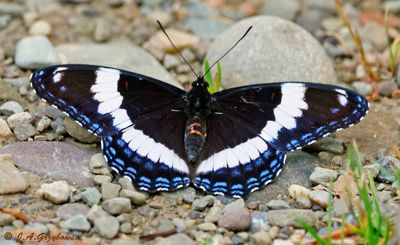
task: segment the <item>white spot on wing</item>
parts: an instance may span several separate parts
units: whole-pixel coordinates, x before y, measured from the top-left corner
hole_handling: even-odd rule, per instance
[[[113,99],[100,103],[98,108],[98,112],[102,114],[106,114],[116,110],[119,109],[122,103],[123,98],[120,96],[118,97],[116,97]]]
[[[348,99],[346,98],[347,97],[341,94],[338,95],[338,100],[340,104],[344,107],[348,104]]]

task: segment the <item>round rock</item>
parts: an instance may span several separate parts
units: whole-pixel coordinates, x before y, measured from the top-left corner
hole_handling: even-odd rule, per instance
[[[91,227],[91,226],[86,217],[82,214],[78,214],[74,216],[65,221],[62,226],[70,230],[79,231],[89,231]]]
[[[2,138],[6,138],[12,136],[12,132],[8,125],[6,121],[1,118],[0,119],[0,137]]]
[[[70,135],[74,138],[81,142],[86,143],[94,143],[99,141],[98,137],[92,134],[86,129],[81,126],[69,117],[64,119],[64,125],[65,129],[68,133]]]
[[[100,193],[97,189],[93,187],[90,187],[85,190],[85,191],[81,193],[81,197],[84,202],[89,206],[92,206],[99,203],[101,198],[102,197]]]
[[[48,184],[42,184],[42,185],[38,192],[41,195],[46,199],[56,204],[58,204],[63,203],[68,201],[71,190],[69,185],[68,185],[66,181],[56,181],[56,182]]]
[[[23,192],[28,188],[27,182],[25,180],[22,176],[20,172],[14,165],[11,160],[12,156],[9,154],[0,154],[0,195],[5,194],[9,194]]]
[[[98,218],[94,221],[94,225],[96,230],[99,234],[101,236],[105,238],[110,239],[114,238],[117,234],[119,230],[119,224],[118,219],[112,216],[108,216],[106,217],[102,217]]]
[[[303,28],[289,21],[277,17],[269,16],[257,16],[240,21],[218,36],[213,43],[210,48],[207,55],[208,60],[212,63],[231,47],[235,41],[239,39],[250,26],[254,26],[243,41],[225,57],[221,63],[223,73],[222,82],[223,86],[227,88],[250,84],[276,82],[281,81],[303,81],[327,83],[336,83],[336,77],[332,63],[323,49],[315,38]]]
[[[114,215],[118,215],[122,213],[127,213],[131,211],[131,203],[129,199],[127,198],[117,197],[119,198],[115,198],[104,201],[102,204],[103,209],[109,213]]]
[[[32,36],[26,37],[22,39],[16,44],[15,53],[15,62],[18,67],[26,69],[35,69],[47,66],[56,65],[60,63],[58,56],[53,46],[47,37],[38,35],[40,36]]]
[[[239,208],[233,209],[226,213],[220,218],[218,222],[218,226],[226,229],[232,231],[244,231],[248,229],[250,227],[251,223],[251,215],[247,208],[240,207]]]
[[[18,102],[14,101],[8,101],[6,102],[0,106],[0,114],[7,115],[9,115],[22,112],[24,111],[22,107]]]

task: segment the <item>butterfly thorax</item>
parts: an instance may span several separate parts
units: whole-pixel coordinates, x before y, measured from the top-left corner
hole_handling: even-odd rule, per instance
[[[201,76],[200,78],[192,83],[192,88],[186,96],[186,106],[185,111],[188,117],[188,119],[186,123],[184,139],[185,149],[189,162],[196,162],[199,154],[200,153],[205,141],[207,133],[207,125],[206,121],[208,116],[210,113],[210,106],[211,96],[208,90],[208,85]]]

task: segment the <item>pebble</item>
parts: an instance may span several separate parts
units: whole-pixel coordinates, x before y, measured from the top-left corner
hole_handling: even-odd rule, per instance
[[[16,3],[12,3],[2,2],[4,3],[0,3],[0,14],[8,14],[18,16],[22,15],[26,10],[24,5]]]
[[[301,27],[291,22],[277,17],[269,16],[259,16],[245,19],[233,25],[227,30],[220,34],[214,41],[210,47],[207,54],[207,59],[211,61],[215,61],[227,50],[231,47],[235,40],[242,36],[249,26],[254,26],[248,35],[230,54],[226,56],[221,64],[224,74],[222,78],[222,84],[224,88],[228,88],[257,83],[267,83],[279,81],[314,81],[328,83],[336,83],[336,77],[332,63],[324,50],[316,39],[308,32]],[[283,68],[286,72],[281,72]],[[302,60],[299,64],[298,60]]]
[[[233,210],[237,210],[239,208],[245,207],[245,202],[243,198],[240,198],[228,204],[223,208],[223,212],[224,214],[232,211]]]
[[[177,67],[180,63],[180,61],[175,55],[167,54],[164,56],[163,63],[165,68],[169,69]]]
[[[99,203],[100,201],[102,196],[100,192],[96,189],[98,188],[90,187],[85,190],[86,191],[81,192],[81,197],[83,201],[84,202],[90,207],[94,205],[100,204]]]
[[[51,120],[51,119],[46,116],[42,116],[44,117],[41,117],[38,121],[36,125],[36,129],[40,132],[44,131],[45,130],[49,127],[50,127],[52,121]]]
[[[329,194],[327,191],[319,190],[312,190],[309,196],[311,201],[314,203],[318,204],[320,207],[325,208],[328,206],[329,200]]]
[[[268,222],[268,216],[267,212],[261,211],[253,211],[251,214],[251,221],[250,232],[254,233],[256,232],[263,231],[267,231],[271,228]]]
[[[388,183],[392,183],[395,181],[396,177],[395,172],[394,174],[393,169],[400,169],[400,160],[399,160],[395,157],[390,156],[386,156],[376,161],[376,164],[379,164],[382,169],[377,177],[381,182]]]
[[[38,133],[35,127],[30,124],[26,123],[18,125],[14,129],[14,134],[17,139],[21,141],[25,141],[34,136]]]
[[[120,227],[120,232],[128,234],[132,232],[132,224],[129,222],[125,222],[121,224]]]
[[[290,207],[288,203],[286,201],[282,200],[272,200],[267,203],[267,207],[272,210],[281,209],[289,209]]]
[[[7,213],[4,213],[0,212],[0,226],[4,226],[11,225],[15,219],[13,216]]]
[[[19,67],[25,69],[35,69],[48,66],[61,64],[60,63],[58,56],[54,48],[49,39],[44,36],[30,36],[22,38],[16,45],[15,52],[15,64]]]
[[[106,200],[118,197],[119,195],[120,189],[121,191],[121,186],[113,183],[106,182],[101,185],[101,192],[103,200]]]
[[[136,189],[134,188],[131,180],[127,178],[119,178],[117,182],[118,182],[118,184],[123,188],[121,189],[134,190]]]
[[[118,198],[114,198],[107,200],[103,201],[102,205],[103,209],[109,213],[114,215],[118,215],[122,213],[129,213],[131,210],[131,203],[129,199],[128,198],[116,197]]]
[[[224,215],[220,218],[218,222],[218,226],[226,229],[232,231],[244,231],[248,229],[250,227],[251,223],[251,215],[248,209],[243,207],[236,207],[238,208],[233,208],[228,211],[224,212]]]
[[[216,223],[220,219],[223,214],[223,212],[222,208],[217,206],[212,206],[209,211],[205,217],[204,221],[210,223]]]
[[[271,0],[266,2],[260,11],[261,14],[266,15],[270,15],[280,17],[289,20],[293,20],[300,9],[301,5],[299,1],[295,0],[287,0],[283,1],[279,0]]]
[[[60,118],[55,119],[57,120],[51,122],[51,127],[54,131],[57,134],[62,135],[66,134],[66,131],[64,125],[64,119]]]
[[[107,19],[101,18],[97,20],[95,28],[93,37],[96,42],[105,42],[109,40],[112,36],[112,25],[113,25],[112,21],[111,21]]]
[[[90,171],[95,174],[99,174],[101,169],[107,167],[107,163],[102,153],[98,153],[94,155],[93,155],[90,160],[89,167]]]
[[[382,81],[377,84],[377,89],[379,93],[385,96],[391,96],[394,91],[399,88],[398,87],[397,84],[392,80],[388,80],[390,81]]]
[[[172,221],[177,230],[178,233],[184,233],[186,230],[186,225],[185,221],[179,218],[173,218]]]
[[[203,223],[198,226],[199,229],[203,231],[213,231],[217,230],[217,226],[213,223],[210,223],[206,222],[208,223]]]
[[[142,206],[143,207],[139,207],[137,210],[140,215],[144,217],[153,218],[157,216],[159,212],[158,210],[151,208],[147,206]],[[190,212],[189,211],[188,218],[190,214]]]
[[[30,172],[35,173],[42,177],[65,180],[67,181],[76,187],[81,187],[94,186],[93,177],[88,169],[88,165],[90,158],[93,154],[92,152],[80,149],[75,146],[74,145],[62,142],[52,142],[35,141],[31,142],[22,142],[12,143],[0,148],[0,153],[9,153],[13,155],[13,158],[18,167]]]
[[[271,245],[272,243],[272,239],[269,233],[264,231],[259,231],[259,232],[252,234],[251,237],[252,242],[257,245]]]
[[[343,154],[344,152],[343,142],[340,141],[340,140],[330,137],[325,137],[306,147],[306,149],[313,151],[324,151],[329,152],[335,154]]]
[[[381,165],[377,163],[373,163],[375,164],[371,164],[363,166],[362,168],[365,173],[369,174],[375,179],[379,174]]]
[[[71,188],[66,181],[58,181],[48,184],[42,184],[40,189],[39,189],[38,193],[46,199],[54,203],[55,204],[60,204],[68,201],[71,192]]]
[[[30,124],[33,119],[30,113],[26,112],[19,112],[21,113],[16,113],[8,117],[7,120],[8,126],[12,129],[16,128],[18,125],[25,124]]]
[[[125,238],[121,239],[116,239],[112,240],[111,245],[140,245],[143,244],[139,241],[137,240],[127,239],[129,238]]]
[[[179,245],[177,244],[184,245],[182,244],[189,245],[194,245],[196,244],[189,236],[185,234],[179,233],[180,234],[175,234],[170,236],[166,238],[160,239],[154,244],[157,245]]]
[[[96,136],[90,133],[88,130],[81,126],[72,119],[68,117],[64,119],[64,126],[67,133],[77,140],[83,143],[94,143],[99,142],[99,137]]]
[[[109,183],[113,180],[112,179],[110,176],[100,175],[96,175],[95,177],[94,175],[94,180],[95,184],[100,185],[101,185],[106,182],[110,182]]]
[[[171,220],[167,219],[162,219],[158,221],[157,227],[157,231],[160,232],[164,232],[169,231],[174,229],[175,227],[174,223]]]
[[[374,21],[369,21],[365,23],[365,24],[359,31],[361,39],[365,42],[369,42],[373,44],[375,48],[376,48],[381,51],[387,48],[387,39],[385,30],[384,26]]]
[[[95,229],[100,236],[105,238],[110,239],[114,238],[118,233],[119,229],[120,229],[118,219],[112,216],[108,216],[106,217],[100,217],[94,220],[94,225]]]
[[[363,96],[365,96],[369,95],[372,91],[372,85],[363,81],[357,81],[352,83],[352,88],[358,93]]]
[[[312,183],[316,185],[318,184],[329,183],[329,181],[334,181],[337,179],[338,175],[337,171],[329,169],[318,167],[316,167],[310,177],[311,184]]]
[[[27,182],[25,180],[18,169],[15,167],[12,161],[12,155],[8,154],[0,154],[0,195],[3,194],[10,194],[23,192],[27,190],[28,186]]]
[[[68,219],[62,224],[63,228],[64,228],[75,231],[89,231],[91,227],[91,226],[84,214],[78,214]]]
[[[192,219],[200,219],[204,218],[204,214],[202,212],[194,210],[192,210],[188,213],[188,217]]]
[[[64,220],[70,219],[71,218],[75,215],[80,214],[84,215],[86,217],[90,209],[89,207],[81,203],[68,203],[63,205],[58,208],[56,213],[58,217]]]
[[[44,111],[44,115],[50,118],[55,119],[59,118],[62,119],[66,117],[67,117],[64,113],[57,108],[52,106],[47,106]]]
[[[182,88],[182,85],[175,80],[155,58],[142,48],[136,46],[129,42],[114,42],[116,43],[104,44],[76,44],[70,43],[57,46],[57,51],[65,56],[68,62],[69,63],[94,64],[112,67],[116,67],[141,74],[158,79],[178,87]],[[174,37],[174,41],[178,41],[181,39],[173,33],[167,32],[172,37]],[[109,54],[113,54],[114,59],[109,59]],[[160,37],[165,38],[164,33],[163,35],[160,30]],[[82,55],[83,52],[86,55]]]
[[[8,116],[16,113],[20,113],[24,111],[23,107],[17,102],[15,101],[8,101],[4,103],[0,106],[0,114],[2,114]]]
[[[7,138],[13,135],[13,134],[6,121],[1,118],[0,119],[0,138]]]
[[[140,206],[145,204],[147,199],[149,198],[149,194],[144,192],[140,192],[133,190],[131,190],[123,189],[119,194],[120,197],[124,197],[130,199],[131,203],[135,205]]]
[[[97,218],[111,216],[105,211],[104,211],[102,207],[98,205],[93,205],[89,211],[87,215],[88,220],[93,223]]]
[[[315,223],[316,225],[317,218],[314,212],[310,210],[304,209],[287,209],[283,210],[272,210],[268,212],[268,217],[270,225],[282,227],[293,226],[299,228],[303,227],[296,221],[300,219],[304,221],[313,227]]]
[[[209,199],[206,195],[206,197],[202,197],[197,199],[193,201],[192,205],[192,209],[196,211],[204,211],[206,207],[207,208],[209,205],[213,205],[211,204],[210,203]]]
[[[335,199],[333,202],[333,208],[332,206],[334,216],[338,218],[340,218],[349,213],[349,209],[347,204],[345,200],[343,199]]]
[[[48,21],[41,20],[37,20],[30,26],[29,33],[32,35],[40,35],[47,36],[51,34],[52,30],[50,23],[46,22]]]
[[[311,208],[312,205],[310,200],[309,198],[310,194],[310,190],[302,186],[298,185],[291,185],[288,190],[289,191],[289,195],[295,200],[297,205],[301,208]]]

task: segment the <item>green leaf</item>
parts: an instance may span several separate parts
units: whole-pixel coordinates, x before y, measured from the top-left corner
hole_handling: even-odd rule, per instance
[[[206,76],[204,78],[205,80],[208,84],[208,89],[211,94],[215,92],[213,90],[214,85],[212,84],[214,84],[211,73],[209,71],[208,73],[204,75]],[[208,60],[207,58],[204,63],[204,71],[206,72],[210,67]]]
[[[216,88],[215,92],[218,92],[220,89],[222,85],[222,69],[220,64],[218,61],[217,66],[217,79]]]

